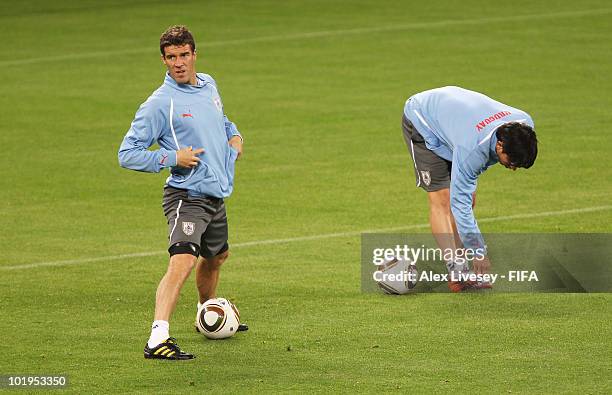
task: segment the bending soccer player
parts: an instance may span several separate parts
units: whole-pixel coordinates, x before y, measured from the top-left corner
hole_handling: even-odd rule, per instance
[[[423,188],[428,194],[431,230],[440,248],[444,251],[457,251],[456,256],[467,249],[475,253],[472,270],[477,274],[488,273],[491,264],[486,254],[486,246],[473,213],[478,176],[493,164],[499,163],[511,170],[532,167],[537,155],[537,142],[533,121],[527,113],[494,100],[482,94],[458,87],[450,86],[421,92],[411,97],[405,103],[402,125],[404,137],[413,160],[417,187]],[[468,288],[491,287],[489,283],[477,283],[470,281],[449,281],[449,288],[455,293]],[[452,259],[445,262],[449,273],[460,273],[469,270],[463,260]]]
[[[216,83],[210,75],[195,72],[196,50],[192,34],[184,26],[173,26],[163,33],[160,39],[161,61],[168,67],[164,82],[140,107],[120,147],[118,155],[120,166],[134,170],[148,172],[159,172],[163,169],[170,168],[163,195],[163,207],[168,223],[170,261],[166,272],[157,287],[154,320],[150,337],[144,349],[145,358],[181,360],[192,359],[194,355],[182,351],[174,338],[169,336],[169,320],[176,306],[181,288],[195,266],[196,283],[199,294],[199,305],[210,298],[214,298],[219,278],[220,267],[228,257],[228,228],[224,199],[232,194],[235,162],[242,153],[242,137],[235,125],[225,116]],[[154,151],[148,150],[156,142],[160,148]],[[246,325],[241,324],[237,330],[247,330]]]

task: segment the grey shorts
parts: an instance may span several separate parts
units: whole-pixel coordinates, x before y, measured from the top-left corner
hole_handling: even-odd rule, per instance
[[[195,256],[199,255],[209,259],[228,250],[228,228],[226,211],[223,199],[211,197],[189,197],[187,191],[171,187],[164,187],[163,208],[168,221],[169,243],[169,250],[172,256],[174,246],[179,245],[186,249],[189,243],[198,247],[198,251],[180,251],[190,253]]]
[[[422,188],[428,192],[432,192],[451,187],[450,186],[452,163],[440,157],[426,147],[425,141],[410,121],[403,114],[402,123],[403,135],[413,160],[416,180],[416,186]]]

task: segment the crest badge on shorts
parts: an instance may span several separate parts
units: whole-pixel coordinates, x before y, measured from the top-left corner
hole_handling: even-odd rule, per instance
[[[430,173],[429,171],[421,171],[421,177],[423,181],[423,183],[427,186],[429,186],[431,182],[431,178]]]
[[[185,235],[189,236],[193,234],[195,229],[195,224],[192,222],[182,222],[182,226],[183,232]]]

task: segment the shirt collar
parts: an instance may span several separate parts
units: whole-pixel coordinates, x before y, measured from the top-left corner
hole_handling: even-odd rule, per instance
[[[184,84],[178,84],[170,75],[168,71],[166,71],[164,83],[180,91],[188,93],[197,93],[204,86],[209,83],[198,74],[196,72],[196,85]]]

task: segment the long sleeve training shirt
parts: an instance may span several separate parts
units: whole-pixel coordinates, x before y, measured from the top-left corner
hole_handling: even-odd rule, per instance
[[[534,124],[530,116],[525,112],[494,100],[480,93],[453,86],[449,86],[421,92],[409,98],[404,106],[404,113],[424,139],[427,147],[440,157],[452,162],[450,193],[451,209],[464,247],[473,249],[482,248],[487,250],[472,209],[472,195],[476,190],[478,176],[490,166],[498,162],[498,157],[495,150],[497,139],[495,132],[499,126],[512,121],[525,123],[533,128]]]

